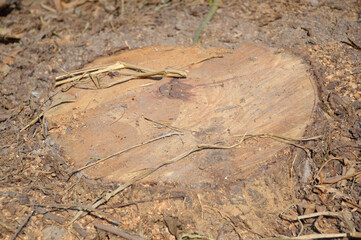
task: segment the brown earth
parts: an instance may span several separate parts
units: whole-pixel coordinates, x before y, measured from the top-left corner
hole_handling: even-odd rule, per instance
[[[163,183],[135,183],[116,195],[96,210],[90,207],[93,203],[119,187],[119,183],[110,183],[79,173],[72,177],[73,166],[62,150],[48,135],[45,120],[38,122],[20,133],[21,129],[50,105],[54,92],[55,77],[63,72],[80,68],[99,56],[112,55],[131,49],[154,45],[189,46],[197,27],[209,8],[208,1],[106,1],[0,1],[0,130],[0,238],[9,239],[13,236],[23,239],[116,239],[115,235],[100,229],[102,224],[128,230],[144,238],[158,239],[193,238],[198,234],[214,239],[256,239],[281,235],[292,237],[299,235],[349,233],[361,232],[360,172],[361,124],[361,1],[316,0],[292,1],[222,1],[216,15],[204,30],[199,44],[205,47],[238,48],[246,41],[265,44],[279,50],[303,58],[317,87],[319,102],[315,110],[313,121],[304,132],[305,137],[323,135],[317,141],[296,142],[277,153],[269,164],[250,178],[241,178],[237,186],[213,186],[214,191],[204,192]],[[317,212],[319,216],[298,221],[288,216],[302,216]],[[87,210],[89,214],[72,222],[73,217],[81,210]]]

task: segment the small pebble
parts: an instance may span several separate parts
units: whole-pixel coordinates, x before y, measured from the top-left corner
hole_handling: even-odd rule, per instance
[[[320,5],[320,2],[317,0],[311,0],[310,3],[311,6],[314,7]]]

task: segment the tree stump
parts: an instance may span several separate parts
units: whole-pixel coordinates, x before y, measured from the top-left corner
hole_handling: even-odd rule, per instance
[[[49,132],[52,139],[61,146],[65,153],[74,163],[75,168],[83,167],[92,159],[100,158],[173,132],[181,132],[183,135],[174,135],[140,146],[108,159],[84,171],[90,176],[110,181],[125,182],[201,144],[210,144],[220,146],[229,146],[241,140],[244,134],[271,133],[296,138],[302,137],[306,126],[310,123],[316,101],[316,92],[306,66],[300,58],[279,52],[261,44],[243,43],[239,49],[233,51],[219,48],[181,47],[150,47],[122,52],[117,55],[97,59],[91,65],[107,64],[121,61],[153,69],[180,68],[184,66],[188,72],[186,78],[137,79],[105,89],[91,90],[74,88],[56,97],[60,99],[77,98],[76,102],[59,105],[48,111],[45,116],[49,123]],[[140,181],[147,182],[163,182],[198,188],[227,184],[253,176],[258,170],[262,170],[276,153],[288,145],[274,140],[256,138],[245,141],[233,149],[212,149],[195,152],[175,163],[163,167]],[[110,73],[99,82],[117,79],[117,74]]]

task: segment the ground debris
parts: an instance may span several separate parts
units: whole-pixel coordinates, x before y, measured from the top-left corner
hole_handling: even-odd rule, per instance
[[[19,134],[22,128],[49,106],[55,83],[55,77],[67,70],[78,69],[97,56],[120,49],[130,49],[153,45],[190,45],[197,26],[208,10],[208,1],[81,1],[0,1],[0,230],[0,239],[58,237],[68,239],[81,237],[92,239],[100,236],[95,224],[109,224],[106,219],[117,218],[121,224],[120,228],[153,239],[175,239],[164,221],[164,213],[177,219],[177,236],[206,236],[214,239],[219,235],[222,239],[259,238],[258,233],[268,238],[280,234],[296,239],[350,237],[360,237],[361,209],[359,198],[361,190],[360,147],[361,136],[360,115],[361,90],[360,81],[360,7],[358,1],[292,1],[285,3],[251,0],[241,1],[222,1],[216,15],[203,31],[200,45],[236,48],[241,41],[263,42],[283,51],[287,50],[303,57],[311,66],[310,77],[315,78],[320,101],[315,108],[314,124],[307,129],[305,136],[324,135],[322,139],[308,142],[296,141],[295,144],[308,148],[309,154],[291,147],[284,150],[285,160],[280,164],[267,166],[267,171],[274,172],[262,181],[263,172],[257,173],[259,177],[238,186],[219,190],[216,203],[225,209],[215,209],[215,203],[207,201],[208,197],[185,189],[176,193],[172,184],[156,186],[152,181],[146,184],[135,184],[120,193],[99,209],[103,214],[93,214],[89,207],[88,215],[70,226],[66,226],[79,210],[73,209],[38,207],[30,208],[30,204],[85,204],[90,207],[94,200],[102,197],[118,188],[119,183],[105,183],[98,179],[90,179],[80,172],[68,179],[74,169],[62,154],[62,150],[45,138],[40,120]],[[239,210],[228,217],[224,214],[228,203],[237,205]],[[302,170],[307,159],[311,159],[309,166],[310,176],[302,181]],[[286,209],[279,217],[275,207]],[[239,199],[237,193],[242,193],[245,197]],[[238,182],[245,181],[240,176]]]

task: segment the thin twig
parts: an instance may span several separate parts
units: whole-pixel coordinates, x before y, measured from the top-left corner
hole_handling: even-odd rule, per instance
[[[200,195],[197,193],[196,195],[200,204],[201,215],[201,219],[204,220],[204,213],[203,206]]]
[[[93,212],[101,218],[108,220],[108,221],[117,225],[119,225],[121,224],[120,220],[119,220],[111,215],[100,210],[94,208],[90,206],[73,204],[32,204],[32,206],[36,206],[48,208],[67,209],[69,209],[81,211]]]
[[[43,116],[45,112],[44,110],[43,112],[42,112],[36,117],[28,124],[19,131],[22,132],[28,128],[29,127],[36,123],[42,116],[43,118]]]
[[[258,240],[284,240],[288,239],[297,240],[319,239],[336,238],[361,238],[361,233],[354,231],[351,233],[346,233],[324,234],[313,234],[295,237],[291,237],[283,236],[276,238],[264,238]],[[297,221],[301,222],[302,219],[312,218],[322,216],[326,216],[337,217],[341,219],[342,220],[344,220],[343,214],[341,213],[325,211],[326,212],[320,212],[299,216],[292,216],[281,213],[280,216],[284,219],[290,221]]]
[[[196,239],[211,240],[215,240],[206,236],[194,234],[184,234],[178,239],[182,240],[186,238],[187,239]]]
[[[301,227],[301,228],[298,234],[297,235],[298,238],[301,234],[302,236],[302,234],[304,230],[304,226],[301,220],[299,219],[297,219]]]
[[[216,55],[208,57],[207,57],[197,61],[187,64],[181,67],[179,67],[179,69],[183,69],[196,64],[201,63],[208,60],[215,58],[223,58],[223,55]],[[227,54],[232,52],[224,52],[224,54]]]
[[[239,142],[230,146],[211,145],[205,144],[198,145],[194,147],[190,150],[183,153],[161,164],[154,168],[149,169],[145,172],[133,178],[133,179],[122,185],[113,191],[109,193],[103,198],[101,198],[92,205],[93,208],[96,208],[104,204],[109,201],[112,197],[123,191],[125,189],[132,185],[136,182],[147,177],[159,169],[168,165],[175,163],[192,154],[193,153],[208,149],[231,149],[236,147],[242,144],[244,140],[244,136]],[[70,224],[77,220],[79,217],[83,215],[83,214],[84,213],[80,212],[76,214],[76,215],[72,220]]]
[[[296,153],[292,162],[290,172],[290,176],[292,182],[293,178],[294,165],[297,158],[298,154]]]
[[[337,160],[341,162],[342,163],[343,158],[335,157],[333,157],[328,160],[322,165],[317,173],[314,178],[317,178],[321,172],[324,167],[331,161],[333,160]]]
[[[141,116],[147,121],[149,121],[157,124],[168,128],[173,130],[181,132],[186,130],[185,129],[181,129],[177,128],[165,123],[162,123],[158,121],[152,119],[143,115]]]
[[[342,180],[351,178],[361,174],[361,171],[357,171],[359,172],[356,172],[352,174],[347,175],[338,177],[337,178],[327,179],[323,181],[323,184],[332,184]]]
[[[28,128],[29,127],[36,123],[38,120],[44,116],[45,112],[51,109],[64,103],[76,102],[78,100],[69,99],[71,100],[64,100],[60,102],[50,106],[48,109],[42,112],[28,124],[19,131],[22,132]]]
[[[146,239],[141,237],[130,234],[121,229],[117,228],[107,225],[105,225],[97,222],[93,224],[95,225],[94,226],[99,229],[104,231],[109,232],[118,236],[125,239],[130,240],[146,240]]]
[[[347,38],[349,42],[343,41],[340,42],[343,43],[349,46],[350,46],[355,49],[359,51],[361,51],[361,47],[359,46],[349,38]]]
[[[361,212],[361,205],[359,205],[349,200],[344,198],[343,200],[345,205],[351,208],[356,209],[360,214]]]
[[[336,212],[332,212],[326,211],[325,212],[321,212],[313,213],[305,215],[297,216],[292,216],[284,214],[283,213],[279,215],[284,219],[290,221],[296,221],[304,219],[312,218],[321,216],[325,216],[340,217],[340,214]]]
[[[22,224],[17,230],[13,236],[12,236],[11,240],[15,240],[21,232],[26,225],[27,225],[34,213],[35,211],[33,206],[30,211],[30,212],[25,220]]]
[[[311,153],[309,149],[309,148],[306,147],[295,143],[292,141],[311,141],[316,140],[322,137],[322,135],[308,138],[296,138],[285,136],[275,134],[271,133],[261,133],[259,134],[247,134],[246,136],[247,138],[254,137],[267,138],[271,138],[277,141],[291,145],[304,150],[309,158],[311,158]],[[234,137],[238,137],[243,135],[234,135]]]
[[[178,132],[174,132],[172,133],[166,134],[159,137],[154,138],[145,142],[138,144],[123,150],[117,152],[102,158],[95,161],[85,166],[73,171],[70,175],[69,178],[75,174],[85,169],[89,168],[102,162],[115,156],[117,156],[123,153],[131,150],[136,148],[153,142],[161,139],[169,137],[175,135],[182,135],[182,133]]]
[[[352,239],[350,238],[360,239],[361,237],[361,233],[357,232],[353,233],[342,233],[324,234],[312,234],[295,237],[290,237],[284,236],[276,238],[262,238],[257,240],[300,240],[319,239],[328,239],[343,238]]]
[[[100,89],[100,85],[98,79],[95,79],[93,75],[91,74],[93,73],[90,73],[88,74],[93,83],[97,89]]]
[[[311,141],[319,139],[323,137],[323,135],[316,136],[307,138],[297,138],[280,135],[272,133],[261,133],[257,134],[247,134],[246,137],[250,136],[253,137],[258,137],[273,138],[282,139],[288,141]],[[238,137],[242,136],[244,135],[235,135],[233,136]]]
[[[185,199],[185,197],[183,196],[173,196],[169,197],[163,198],[158,198],[147,200],[143,200],[135,201],[127,203],[115,204],[109,207],[100,208],[103,209],[112,209],[125,207],[133,205],[138,205],[139,203],[143,203],[155,201],[159,201],[173,199]]]

